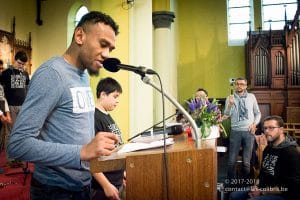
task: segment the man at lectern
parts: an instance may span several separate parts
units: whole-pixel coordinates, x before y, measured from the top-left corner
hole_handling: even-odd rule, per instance
[[[32,178],[30,191],[31,199],[51,200],[56,199],[71,199],[90,200],[90,189],[91,177],[89,161],[103,155],[110,155],[114,149],[118,139],[115,134],[106,132],[95,135],[94,122],[95,103],[90,85],[90,79],[89,75],[98,74],[103,62],[115,47],[115,42],[118,31],[118,26],[110,16],[97,11],[92,11],[83,16],[74,30],[72,41],[69,47],[63,55],[51,58],[39,67],[32,77],[27,96],[15,123],[8,145],[8,153],[13,158],[35,163],[35,169]]]

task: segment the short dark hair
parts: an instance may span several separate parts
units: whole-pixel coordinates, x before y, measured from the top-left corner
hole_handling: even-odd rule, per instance
[[[97,11],[92,11],[82,16],[82,17],[80,21],[78,23],[76,27],[76,28],[81,27],[85,28],[84,27],[84,25],[89,24],[95,24],[99,22],[103,23],[110,26],[114,31],[116,35],[119,33],[119,27],[113,19],[108,15],[104,13]]]
[[[202,91],[206,94],[207,97],[208,95],[208,94],[207,90],[203,89],[204,88],[199,88],[197,91],[197,92]]]
[[[106,92],[104,93],[109,94],[115,91],[122,93],[122,88],[120,84],[114,79],[110,77],[106,77],[108,78],[101,79],[98,83],[96,91],[96,95],[99,99],[101,92]]]
[[[28,58],[25,52],[23,51],[18,51],[15,55],[14,59],[17,60],[19,60],[25,63],[28,61]]]
[[[278,126],[281,127],[285,126],[284,125],[284,122],[282,118],[282,117],[275,115],[270,115],[272,116],[268,116],[263,119],[263,125],[265,121],[275,120],[276,121]]]
[[[235,79],[235,82],[239,80],[242,80],[246,82],[247,84],[247,79],[243,77],[239,77]]]

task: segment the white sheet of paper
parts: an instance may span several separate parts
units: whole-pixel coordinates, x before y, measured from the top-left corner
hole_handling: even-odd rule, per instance
[[[144,136],[140,136],[136,138],[135,138],[130,142],[135,143],[150,143],[156,141],[163,140],[164,138],[164,135],[162,134],[154,134],[156,135]],[[167,138],[170,136],[166,135],[165,137]]]

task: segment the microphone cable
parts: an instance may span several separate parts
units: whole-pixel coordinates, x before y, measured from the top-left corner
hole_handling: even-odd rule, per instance
[[[159,81],[161,89],[162,105],[162,109],[163,121],[162,119],[163,127],[163,137],[164,141],[163,150],[163,171],[166,172],[162,174],[164,175],[163,178],[163,195],[165,195],[165,198],[163,199],[169,200],[169,177],[168,164],[166,144],[166,133],[167,135],[166,128],[165,110],[165,96],[164,94],[162,82],[160,77],[158,73],[155,73]]]
[[[127,140],[129,142],[135,138],[141,135],[145,132],[155,127],[163,122],[163,120],[155,124],[141,132],[133,136]],[[164,119],[167,120],[173,117],[178,114],[177,112],[171,115]]]

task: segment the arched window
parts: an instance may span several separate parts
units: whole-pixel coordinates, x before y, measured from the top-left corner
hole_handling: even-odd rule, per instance
[[[87,7],[81,4],[77,3],[75,3],[71,8],[68,15],[68,21],[67,38],[67,46],[69,46],[71,42],[73,36],[73,32],[76,26],[80,20],[82,16],[89,12]]]
[[[75,24],[74,22],[75,26],[73,27],[77,27],[76,26],[82,17],[84,15],[89,12],[87,8],[88,7],[82,6],[77,10],[75,17]]]

